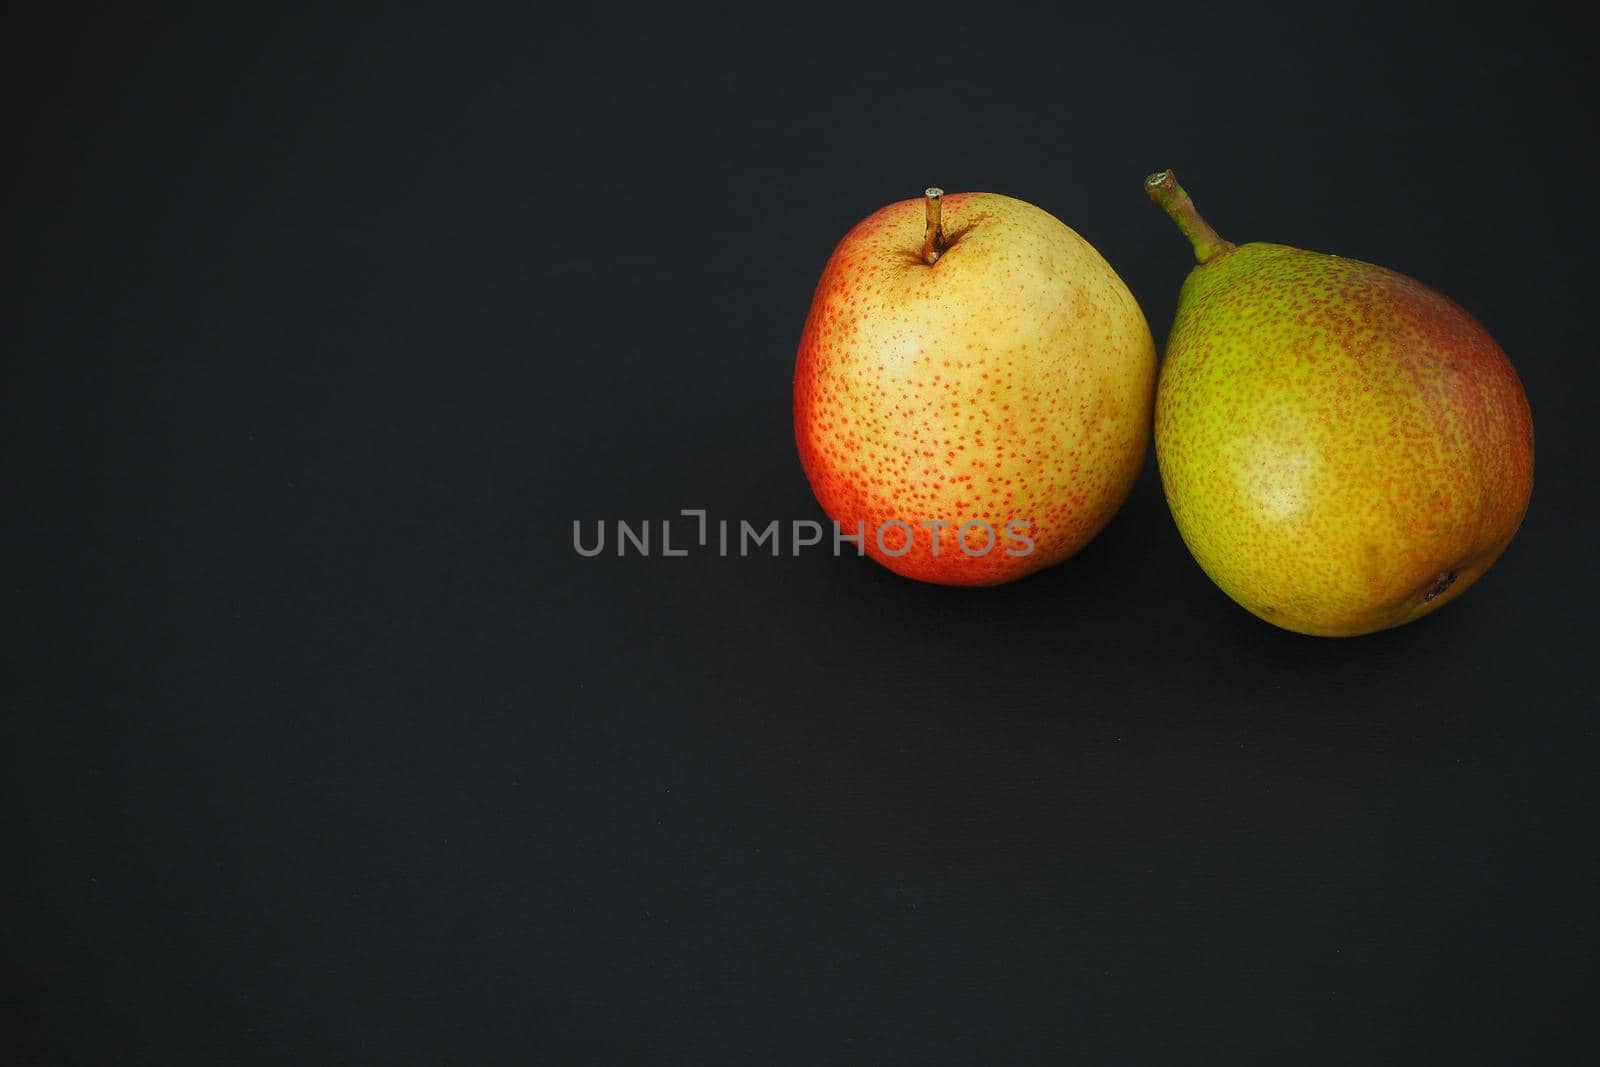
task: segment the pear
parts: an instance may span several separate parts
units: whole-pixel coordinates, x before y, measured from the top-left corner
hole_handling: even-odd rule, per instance
[[[855,226],[839,243],[823,272],[798,346],[793,411],[799,456],[816,496],[843,536],[899,575],[941,584],[993,586],[1062,561],[1088,543],[1116,512],[1136,480],[1147,450],[1156,371],[1155,344],[1136,300],[1108,263],[1086,240],[1046,211],[1018,199],[992,193],[944,193],[930,188],[923,198],[889,204]]]
[[[1533,486],[1533,430],[1529,404],[1515,369],[1486,330],[1451,300],[1414,279],[1369,263],[1269,243],[1231,244],[1206,224],[1170,170],[1148,177],[1145,191],[1170,215],[1193,245],[1198,264],[1184,282],[1158,381],[1154,433],[1162,485],[1179,532],[1198,563],[1220,588],[1247,610],[1282,628],[1310,635],[1354,636],[1408,623],[1462,595],[1504,551],[1522,522]]]

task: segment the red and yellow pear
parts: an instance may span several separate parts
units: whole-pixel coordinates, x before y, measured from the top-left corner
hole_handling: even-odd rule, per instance
[[[944,194],[931,188],[923,199],[892,203],[855,226],[840,242],[824,269],[800,340],[794,382],[794,420],[799,456],[818,500],[846,537],[862,533],[866,553],[901,575],[943,584],[988,585],[1009,581],[1059,562],[1085,546],[1115,514],[1138,475],[1147,447],[1156,368],[1153,341],[1141,309],[1115,272],[1089,243],[1049,213],[1023,201],[991,193]]]

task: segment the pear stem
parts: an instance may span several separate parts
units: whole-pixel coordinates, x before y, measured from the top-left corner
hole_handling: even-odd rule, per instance
[[[926,223],[921,255],[923,262],[930,266],[934,264],[945,249],[945,237],[942,225],[942,204],[943,190],[936,187],[929,187],[925,192],[925,213]]]
[[[1145,191],[1172,219],[1193,246],[1197,261],[1202,265],[1237,246],[1221,237],[1200,215],[1190,197],[1178,183],[1174,173],[1170,169],[1150,175],[1145,182]]]

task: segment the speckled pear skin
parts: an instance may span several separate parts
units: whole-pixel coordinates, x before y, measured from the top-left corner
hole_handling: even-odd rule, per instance
[[[1269,623],[1306,635],[1355,636],[1411,622],[1461,596],[1505,550],[1523,519],[1533,486],[1533,431],[1529,406],[1520,379],[1499,346],[1471,316],[1444,296],[1409,277],[1364,262],[1258,242],[1239,246],[1195,267],[1184,284],[1159,379],[1154,435],[1164,492],[1183,539],[1205,572],[1234,600]]]
[[[919,258],[926,224],[923,200],[891,204],[859,223],[843,238],[823,271],[799,344],[794,381],[795,432],[800,458],[818,501],[847,535],[864,523],[866,553],[900,575],[942,584],[989,585],[1006,582],[1059,562],[1079,550],[1113,517],[1137,478],[1148,446],[1156,370],[1154,341],[1134,297],[1098,252],[1067,226],[1036,206],[997,194],[969,193],[943,197],[944,225],[953,242],[931,266]],[[988,522],[998,543],[984,556],[967,556],[955,541],[962,523]],[[880,525],[896,519],[912,527],[915,540],[904,556],[885,553],[874,536]],[[1025,546],[1005,533],[1007,522],[1030,522],[1031,554],[1007,555]],[[884,545],[898,552],[904,533],[890,527]],[[926,522],[943,522],[937,555]],[[975,526],[968,543],[978,551],[988,540]]]

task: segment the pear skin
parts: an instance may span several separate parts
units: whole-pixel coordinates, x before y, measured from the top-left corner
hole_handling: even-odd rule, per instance
[[[1506,549],[1523,519],[1533,487],[1533,427],[1527,398],[1512,364],[1486,330],[1454,302],[1412,278],[1369,263],[1262,242],[1233,246],[1205,224],[1169,170],[1147,180],[1146,189],[1189,236],[1199,262],[1184,283],[1159,378],[1153,431],[1163,488],[1181,536],[1202,569],[1236,602],[1273,625],[1313,636],[1356,636],[1414,621],[1461,596]]]
[[[943,584],[993,586],[1060,562],[1083,547],[1114,515],[1137,479],[1148,446],[1156,367],[1154,342],[1137,301],[1101,255],[1078,234],[1039,207],[999,194],[929,192],[924,199],[892,203],[858,224],[840,242],[821,276],[799,345],[794,380],[794,424],[799,455],[816,497],[846,537],[864,531],[864,552],[902,576]]]

